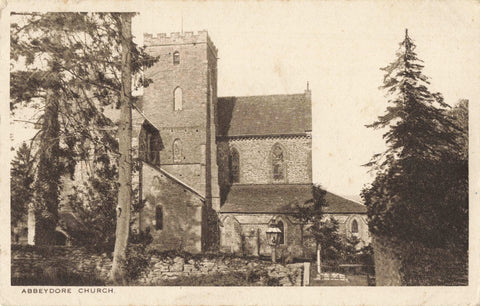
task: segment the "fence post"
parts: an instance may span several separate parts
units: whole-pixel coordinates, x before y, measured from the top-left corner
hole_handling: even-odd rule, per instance
[[[304,266],[303,281],[303,286],[309,286],[310,282],[310,262],[304,262]]]

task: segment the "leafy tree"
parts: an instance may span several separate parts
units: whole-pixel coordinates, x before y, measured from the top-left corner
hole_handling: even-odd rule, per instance
[[[338,233],[339,222],[333,218],[325,218],[324,210],[328,205],[325,198],[326,192],[320,185],[313,185],[312,194],[312,199],[302,204],[297,204],[296,207],[297,212],[293,216],[300,221],[302,234],[302,240],[304,236],[308,236],[312,237],[316,244],[316,248],[321,247],[321,257],[329,259],[337,259],[341,254],[343,247],[343,242]]]
[[[132,42],[131,36],[125,40],[122,20],[127,13],[15,13],[21,20],[11,25],[11,49],[13,70],[11,74],[11,111],[21,102],[41,101],[39,111],[53,109],[54,105],[57,113],[47,112],[40,119],[42,128],[34,140],[37,148],[34,153],[35,165],[34,171],[39,182],[51,182],[50,188],[40,188],[46,183],[40,183],[35,191],[43,201],[36,201],[36,205],[41,217],[47,210],[52,217],[49,224],[57,225],[59,180],[68,169],[73,178],[75,164],[80,160],[97,160],[118,156],[119,150],[116,138],[117,126],[103,112],[103,108],[113,105],[126,108],[130,115],[121,119],[119,132],[129,129],[131,135],[131,106],[135,107],[135,101],[128,92],[131,88],[126,84],[131,81],[132,75],[140,72],[145,67],[151,66],[157,59],[150,56]],[[121,139],[119,165],[122,170],[127,163],[131,167],[130,151],[128,147],[131,137],[118,137]],[[122,194],[131,194],[131,183],[120,182]],[[116,171],[107,171],[103,174],[111,175],[109,184],[116,179]],[[122,203],[131,202],[131,196],[120,196]],[[141,79],[140,85],[147,86],[151,80]],[[92,183],[88,186],[98,190],[104,188]],[[41,164],[52,165],[51,172],[42,171],[48,169]],[[132,177],[128,170],[119,177]],[[106,210],[110,210],[111,201],[107,201]],[[127,208],[121,218],[130,214]],[[44,158],[38,158],[43,152],[47,152]],[[89,213],[96,211],[90,205]],[[47,203],[51,209],[45,210]],[[46,132],[55,131],[56,135]],[[106,213],[106,217],[110,218],[111,214]],[[37,136],[43,134],[48,138]],[[98,201],[102,206],[106,203]],[[128,152],[125,156],[126,147]]]
[[[15,227],[20,222],[24,220],[27,214],[28,206],[32,199],[33,194],[31,187],[33,181],[33,177],[30,171],[32,164],[30,153],[30,149],[26,143],[23,143],[18,149],[15,157],[11,162],[11,228]]]
[[[91,71],[95,71],[95,62],[88,61],[92,56],[87,47],[86,40],[99,41],[103,39],[88,37],[85,32],[87,22],[91,27],[95,20],[89,19],[89,14],[59,13],[38,14],[34,13],[14,14],[18,22],[11,23],[11,57],[13,69],[11,73],[11,109],[13,113],[19,105],[26,104],[37,108],[41,114],[38,124],[41,128],[32,141],[32,157],[35,161],[33,171],[35,177],[34,188],[34,204],[36,211],[37,226],[35,239],[37,244],[53,244],[55,227],[58,223],[58,212],[61,176],[69,172],[72,176],[76,162],[80,156],[85,157],[87,151],[85,140],[90,139],[99,143],[99,133],[107,141],[101,144],[108,147],[115,139],[106,133],[101,132],[101,128],[111,125],[111,121],[100,112],[97,105],[101,103],[106,104],[108,96],[97,99],[104,86],[92,86],[97,80]]]
[[[71,194],[68,195],[68,203],[74,214],[81,220],[81,224],[77,225],[71,224],[64,224],[64,229],[68,232],[72,239],[74,244],[81,245],[100,251],[112,252],[115,239],[115,208],[117,204],[117,200],[118,188],[116,180],[118,176],[117,166],[115,160],[112,160],[108,154],[97,154],[91,162],[87,161],[80,161],[86,166],[92,166],[86,178],[78,184],[73,185]]]
[[[367,127],[377,128],[386,128],[387,132],[383,136],[387,145],[386,151],[380,154],[376,154],[368,164],[376,174],[375,181],[361,192],[368,209],[370,231],[375,234],[399,238],[405,241],[419,241],[431,246],[443,246],[455,230],[455,227],[463,217],[449,215],[459,206],[453,201],[445,201],[452,190],[446,187],[454,177],[465,176],[465,169],[458,162],[458,139],[461,129],[448,114],[449,106],[444,102],[441,93],[431,93],[428,89],[429,81],[422,71],[424,67],[414,50],[416,46],[406,31],[404,40],[400,44],[396,60],[381,70],[385,71],[384,84],[381,88],[385,90],[388,104],[385,114],[379,117],[377,121]]]
[[[358,263],[359,259],[359,255],[361,254],[362,250],[358,248],[359,242],[360,244],[360,239],[356,236],[345,237],[344,241],[342,253],[342,258],[345,262],[350,263]]]

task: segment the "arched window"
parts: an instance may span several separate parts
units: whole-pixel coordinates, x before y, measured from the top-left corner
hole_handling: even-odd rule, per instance
[[[281,233],[279,237],[279,244],[282,245],[285,243],[285,236],[284,225],[282,221],[278,221],[277,226],[280,229]]]
[[[174,163],[178,163],[182,161],[182,147],[181,140],[179,139],[175,139],[173,143],[173,159]]]
[[[231,183],[239,183],[240,171],[239,166],[240,168],[239,161],[239,155],[238,151],[234,148],[232,148],[229,160],[230,180]]]
[[[173,63],[174,65],[178,65],[180,62],[180,56],[179,51],[175,51],[173,54]]]
[[[277,144],[273,146],[272,153],[272,168],[273,180],[279,182],[284,181],[285,179],[285,159],[284,152],[282,148],[279,144]]]
[[[155,226],[156,230],[162,230],[163,228],[163,208],[161,205],[157,205],[155,209]]]
[[[183,96],[182,89],[179,87],[177,87],[174,91],[174,110],[182,110],[183,104]]]
[[[351,224],[351,233],[354,234],[358,234],[358,222],[355,220],[353,220]]]

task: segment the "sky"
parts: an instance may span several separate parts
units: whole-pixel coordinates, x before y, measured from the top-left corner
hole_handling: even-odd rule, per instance
[[[384,150],[383,132],[365,128],[384,112],[386,105],[384,94],[378,87],[382,85],[383,73],[380,69],[395,60],[395,54],[407,28],[417,47],[416,51],[425,64],[424,73],[431,78],[431,91],[443,93],[447,103],[453,105],[464,97],[475,104],[480,96],[479,58],[480,44],[479,6],[474,2],[398,2],[376,1],[242,2],[206,2],[154,3],[133,20],[133,30],[138,42],[142,43],[142,33],[169,33],[182,31],[207,30],[219,51],[218,74],[218,96],[231,96],[302,93],[308,81],[312,90],[313,112],[313,180],[332,192],[357,198],[363,186],[371,182],[374,176],[362,165],[369,161],[372,155]]]
[[[371,182],[374,177],[363,164],[369,161],[372,155],[384,150],[383,132],[365,128],[384,112],[386,105],[384,94],[378,87],[382,85],[383,73],[380,69],[395,60],[395,54],[407,28],[417,47],[416,51],[425,64],[424,73],[431,78],[431,91],[440,91],[448,104],[454,105],[459,99],[468,98],[471,106],[476,104],[480,95],[480,24],[480,4],[472,1],[450,2],[430,1],[421,2],[399,1],[248,1],[216,1],[180,2],[145,1],[141,2],[125,2],[121,10],[140,12],[133,20],[132,29],[138,43],[143,44],[143,33],[165,33],[187,31],[207,30],[218,50],[218,96],[233,96],[303,93],[308,83],[312,92],[313,111],[313,180],[331,192],[357,199],[363,186]],[[106,11],[117,8],[105,2],[80,2],[75,9]],[[24,138],[33,133],[24,127],[14,130]]]

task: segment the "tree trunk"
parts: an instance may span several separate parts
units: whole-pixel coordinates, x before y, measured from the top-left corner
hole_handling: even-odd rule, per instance
[[[131,26],[131,13],[120,13],[119,20],[121,37],[122,57],[121,86],[121,106],[120,108],[121,112],[118,132],[120,160],[119,161],[119,187],[117,211],[117,220],[115,236],[115,244],[112,269],[110,279],[117,285],[126,285],[125,273],[126,253],[129,233],[130,213],[130,208],[132,197],[132,164],[131,147],[132,127],[131,98],[131,58],[130,49],[132,41]]]
[[[46,94],[44,115],[42,126],[42,133],[40,139],[39,149],[40,153],[36,180],[35,185],[35,212],[36,216],[34,241],[36,245],[51,245],[55,244],[55,231],[58,221],[59,190],[60,174],[60,165],[59,158],[60,152],[59,141],[60,127],[58,117],[59,109],[52,90],[48,89]]]

